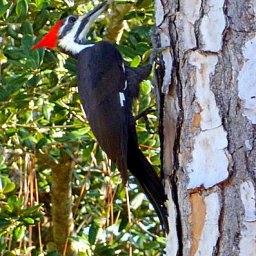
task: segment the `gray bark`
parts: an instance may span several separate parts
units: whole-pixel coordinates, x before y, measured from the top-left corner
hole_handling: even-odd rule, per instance
[[[256,56],[256,1],[197,0],[165,1],[156,0],[156,21],[158,37],[158,47],[168,47],[161,53],[161,62],[157,72],[162,79],[159,85],[162,92],[161,102],[162,110],[162,126],[163,170],[165,177],[166,190],[169,197],[168,205],[170,226],[170,233],[167,240],[167,255],[240,255],[253,256],[256,252],[256,209],[255,205],[256,163]]]

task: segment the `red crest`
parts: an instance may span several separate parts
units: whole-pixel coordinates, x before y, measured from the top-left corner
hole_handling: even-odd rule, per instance
[[[58,21],[50,30],[35,46],[33,46],[32,50],[37,49],[42,47],[51,48],[51,49],[56,47],[57,45],[58,34],[59,30],[63,23],[62,21]]]

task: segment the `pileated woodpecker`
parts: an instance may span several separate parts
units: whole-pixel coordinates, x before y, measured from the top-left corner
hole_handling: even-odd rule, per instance
[[[147,78],[151,70],[151,65],[138,68],[131,68],[125,65],[120,53],[112,44],[103,41],[95,43],[87,43],[86,36],[91,25],[95,20],[107,7],[107,3],[103,3],[84,16],[71,15],[56,23],[50,31],[32,48],[35,49],[45,47],[52,49],[57,48],[61,51],[77,59],[77,77],[79,93],[83,107],[92,130],[100,145],[107,154],[110,159],[115,162],[121,174],[124,183],[127,183],[128,175],[127,168],[136,177],[143,189],[146,195],[156,211],[165,232],[169,232],[167,213],[165,202],[167,200],[162,183],[154,169],[140,150],[138,146],[137,138],[132,110],[132,103],[134,98],[139,96],[139,84],[142,80]]]

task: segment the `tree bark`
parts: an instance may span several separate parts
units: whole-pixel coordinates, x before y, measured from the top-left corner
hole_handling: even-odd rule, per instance
[[[63,255],[71,256],[76,255],[76,251],[72,247],[69,238],[72,232],[74,227],[74,223],[72,211],[72,190],[71,186],[72,178],[72,172],[74,165],[74,160],[64,152],[62,152],[62,156],[60,162],[52,167],[52,185],[51,189],[52,193],[52,213],[53,235],[54,242],[56,245],[57,251]]]
[[[60,255],[69,256],[77,255],[76,249],[72,247],[69,238],[73,231],[74,227],[74,221],[72,211],[72,189],[71,185],[72,179],[72,171],[74,167],[74,160],[63,150],[61,150],[61,157],[58,163],[55,162],[45,154],[39,154],[39,158],[41,162],[49,166],[52,170],[51,198],[52,208],[52,229],[53,241],[54,243],[51,250],[56,250]]]
[[[211,0],[199,0],[164,1],[156,0],[156,21],[158,41],[157,47],[168,47],[161,54],[159,69],[156,70],[162,95],[160,104],[162,111],[161,117],[162,127],[163,171],[169,200],[168,205],[170,228],[170,232],[167,239],[167,255],[220,255],[231,256],[240,255],[253,256],[256,252],[256,210],[255,203],[256,165],[256,56],[256,2],[235,0],[231,1]]]

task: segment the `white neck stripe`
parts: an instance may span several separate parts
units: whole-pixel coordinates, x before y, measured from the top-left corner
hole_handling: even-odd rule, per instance
[[[81,44],[77,43],[74,41],[76,34],[77,30],[81,23],[81,20],[77,20],[73,27],[72,28],[63,38],[59,39],[58,45],[64,50],[68,52],[70,52],[75,55],[82,51],[83,49],[88,48],[94,46],[94,44]],[[64,27],[67,21],[66,20],[63,26]],[[59,34],[63,31],[61,29]]]

